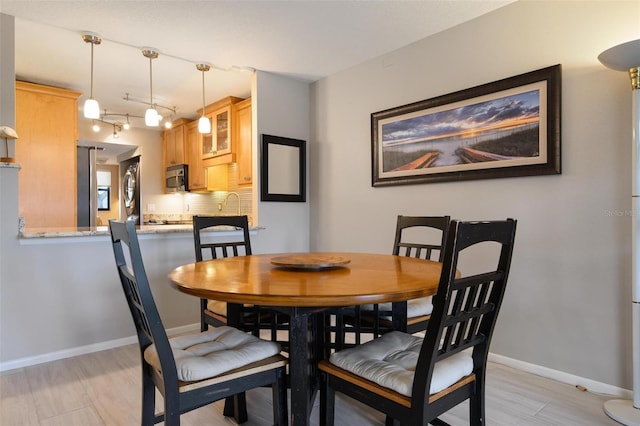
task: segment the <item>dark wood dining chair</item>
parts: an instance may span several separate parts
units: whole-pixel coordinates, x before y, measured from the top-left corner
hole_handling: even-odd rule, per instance
[[[516,220],[508,219],[504,221],[480,222],[451,221],[445,247],[444,262],[438,289],[433,299],[433,309],[424,338],[397,331],[390,332],[379,338],[355,347],[336,352],[327,360],[320,361],[318,368],[322,371],[320,425],[334,425],[335,392],[340,392],[386,414],[386,425],[446,425],[439,416],[465,400],[469,399],[470,425],[485,425],[485,384],[486,366],[491,338],[506,287],[512,257],[516,226]],[[465,258],[473,261],[473,274],[462,277],[457,276],[459,258],[463,251]],[[483,250],[482,259],[477,259],[475,247]]]
[[[137,331],[142,369],[142,406],[141,425],[151,425],[164,421],[166,425],[179,425],[181,414],[225,398],[234,398],[235,405],[232,413],[225,412],[225,416],[234,416],[239,423],[247,420],[244,392],[259,386],[272,386],[273,406],[274,423],[287,426],[286,359],[281,355],[278,343],[264,340],[232,327],[220,327],[209,331],[168,338],[155,303],[145,270],[134,222],[128,221],[124,223],[111,220],[109,226],[116,266],[123,290]],[[155,387],[164,398],[164,412],[155,414]]]
[[[247,216],[202,216],[194,215],[193,220],[193,225],[195,256],[197,262],[209,259],[214,259],[245,255],[251,255],[252,251]],[[272,341],[279,342],[284,350],[288,350],[288,340],[278,338],[278,331],[286,334],[289,316],[269,308],[246,304],[240,306],[239,328],[260,337],[260,330],[268,330]],[[201,331],[206,331],[209,325],[216,327],[227,325],[227,302],[204,299],[200,299]],[[242,238],[227,240],[217,237],[208,239],[202,231],[216,227],[227,227],[231,230],[242,230]]]
[[[433,307],[430,296],[394,304],[389,303],[366,305],[339,309],[334,312],[335,350],[361,343],[363,334],[368,334],[373,338],[377,338],[387,332],[399,329],[411,334],[425,330]],[[392,254],[423,259],[442,261],[443,247],[447,237],[450,216],[410,216],[398,215]],[[346,342],[346,335],[352,335],[353,344]]]

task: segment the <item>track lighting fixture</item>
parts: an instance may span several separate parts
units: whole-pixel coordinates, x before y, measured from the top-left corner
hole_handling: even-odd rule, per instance
[[[98,102],[93,97],[93,70],[94,60],[93,56],[94,50],[94,45],[100,44],[102,40],[99,36],[93,33],[87,33],[82,33],[82,37],[84,41],[91,44],[91,70],[90,93],[90,97],[85,101],[84,106],[84,118],[96,119],[100,117],[100,111]]]
[[[161,105],[157,103],[152,103],[145,101],[132,98],[129,95],[129,93],[125,93],[125,95],[122,99],[129,102],[133,102],[141,104],[147,105],[151,108],[155,108],[158,119],[158,123],[162,122],[163,117],[157,112],[159,108],[166,110],[170,112],[170,116],[171,118],[175,117],[176,113],[176,107],[169,107]],[[172,124],[169,119],[165,124],[165,127],[170,128]],[[138,116],[130,115],[130,117],[136,117]],[[169,124],[166,123],[169,122]]]
[[[163,127],[169,130],[172,126],[172,121],[177,115],[175,106],[171,107],[164,106],[154,102],[153,93],[153,59],[159,58],[159,52],[156,48],[146,47],[141,48],[106,38],[107,42],[111,41],[141,50],[144,57],[149,59],[149,82],[150,92],[148,101],[137,100],[130,98],[127,92],[123,100],[135,102],[147,105],[144,117],[127,114],[108,114],[126,116],[126,122],[120,119],[116,123],[119,127],[118,131],[123,129],[127,130],[131,127],[130,118],[144,118],[146,126],[157,128],[163,121]],[[178,56],[168,55],[169,57],[196,65],[197,70],[202,73],[202,112],[198,122],[198,132],[204,134],[211,133],[212,129],[211,120],[205,116],[206,97],[205,86],[205,73],[212,68],[226,72],[255,73],[255,68],[241,66],[222,67],[214,64],[200,63]],[[82,32],[83,41],[91,44],[91,61],[90,90],[89,97],[84,104],[84,117],[90,119],[107,124],[114,124],[103,120],[107,114],[101,115],[98,101],[93,98],[94,63],[94,45],[102,44],[103,38],[97,34],[90,32]],[[161,107],[168,110],[169,119],[164,120],[158,111]],[[99,124],[94,122],[95,132],[99,131]]]
[[[201,116],[198,123],[198,127],[199,133],[204,134],[211,133],[211,121],[205,115],[205,81],[204,77],[205,73],[210,70],[210,65],[202,63],[198,63],[200,64],[196,64],[196,68],[202,73],[202,111]]]
[[[101,131],[100,123],[114,127],[113,128],[113,138],[115,139],[119,138],[119,134],[123,129],[127,130],[128,128],[127,124],[129,119],[129,114],[108,113],[106,109],[99,119],[93,119],[92,130],[97,133]],[[118,121],[111,121],[103,119],[110,116],[127,116],[127,123],[123,124],[122,122]],[[133,117],[143,118],[135,116]]]
[[[149,58],[150,72],[150,98],[149,107],[145,113],[145,124],[150,127],[156,127],[159,125],[160,119],[157,111],[154,106],[153,101],[153,90],[152,67],[152,61],[159,56],[159,52],[152,48],[143,48],[142,52],[145,57]]]

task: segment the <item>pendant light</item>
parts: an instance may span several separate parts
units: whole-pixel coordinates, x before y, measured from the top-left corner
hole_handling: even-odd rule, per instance
[[[150,98],[149,107],[145,113],[145,124],[150,127],[155,127],[159,126],[160,119],[156,109],[154,107],[153,101],[153,97],[152,70],[152,60],[158,57],[159,55],[158,51],[152,48],[143,48],[142,52],[145,57],[149,58],[150,70]]]
[[[202,99],[203,103],[201,116],[198,123],[198,127],[199,133],[204,134],[211,133],[211,123],[209,118],[205,117],[205,84],[204,73],[210,70],[210,65],[202,63],[196,65],[197,69],[202,72]]]
[[[97,35],[93,33],[82,33],[82,37],[84,41],[91,44],[91,70],[90,93],[90,97],[85,101],[84,106],[83,112],[85,118],[94,119],[100,119],[100,110],[98,102],[93,97],[93,67],[94,61],[93,57],[94,49],[94,45],[97,45],[101,43],[101,38]]]

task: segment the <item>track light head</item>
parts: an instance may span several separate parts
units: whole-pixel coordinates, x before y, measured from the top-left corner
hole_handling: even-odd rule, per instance
[[[159,54],[159,52],[157,49],[149,47],[145,47],[143,48],[142,49],[142,54],[146,57],[150,59],[154,59],[158,58]]]
[[[88,43],[93,43],[91,44],[97,45],[101,44],[102,39],[101,39],[100,35],[97,34],[92,32],[82,32],[81,35],[83,40]]]
[[[209,71],[211,67],[209,64],[203,63],[199,63],[195,65],[198,71],[205,72]]]

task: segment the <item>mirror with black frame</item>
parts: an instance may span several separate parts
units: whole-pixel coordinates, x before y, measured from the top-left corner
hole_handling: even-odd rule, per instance
[[[305,184],[306,180],[306,142],[301,140],[263,134],[262,138],[261,185],[261,201],[306,202]]]

